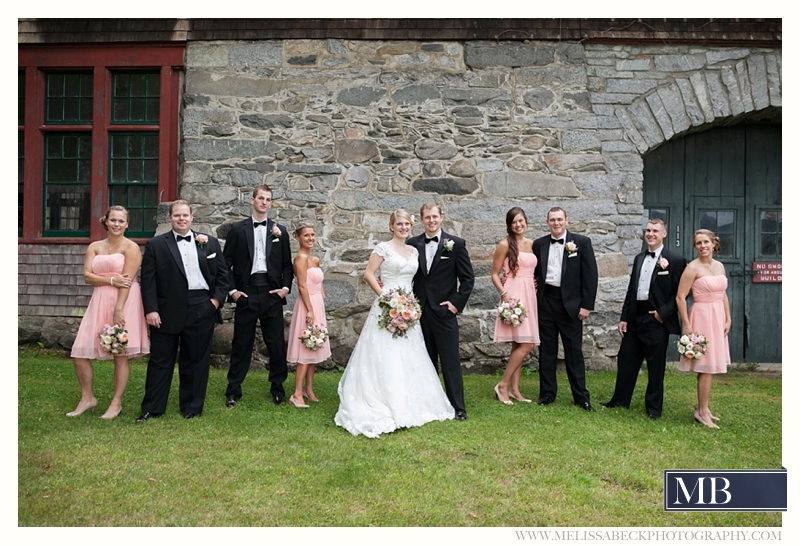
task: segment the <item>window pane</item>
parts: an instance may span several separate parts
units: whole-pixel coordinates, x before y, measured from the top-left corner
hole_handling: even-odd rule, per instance
[[[761,211],[760,217],[761,223],[761,255],[766,256],[773,256],[780,257],[782,254],[782,211],[774,210],[768,211]]]
[[[703,211],[700,215],[700,222],[699,220],[700,229],[707,229],[716,232],[717,224],[716,216],[716,212],[708,211]]]
[[[129,210],[129,227],[127,232],[129,236],[150,236],[156,227],[155,219],[157,204],[158,146],[159,138],[157,133],[149,132],[111,133],[110,138],[111,155],[109,181],[112,204],[121,204]]]
[[[82,232],[88,233],[90,218],[91,133],[51,133],[45,135],[45,146],[46,152],[44,168],[45,180],[45,208],[44,227],[45,235],[67,235]]]
[[[89,227],[90,207],[89,186],[75,186],[54,185],[47,186],[46,199],[45,230],[51,232],[63,232],[88,231]]]
[[[154,124],[159,122],[160,80],[160,73],[117,73],[113,75],[114,81],[113,87],[112,108],[113,116],[112,123],[133,123]]]
[[[717,235],[720,241],[721,250],[716,254],[722,257],[730,257],[734,256],[735,251],[734,242],[734,238],[732,234],[720,234],[722,235]]]
[[[734,211],[719,211],[717,214],[717,233],[734,233]]]
[[[90,124],[92,120],[92,111],[93,75],[89,73],[51,73],[46,75],[45,118],[46,123],[57,124]]]

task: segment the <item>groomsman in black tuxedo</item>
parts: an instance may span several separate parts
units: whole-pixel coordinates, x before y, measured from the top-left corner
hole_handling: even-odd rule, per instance
[[[538,261],[534,274],[537,282],[537,290],[540,343],[540,381],[539,404],[546,405],[555,401],[557,390],[556,370],[559,334],[563,343],[566,369],[575,404],[587,411],[593,411],[588,390],[585,385],[585,363],[582,347],[583,322],[594,308],[598,284],[598,271],[590,238],[567,231],[568,219],[565,210],[555,206],[547,213],[547,224],[551,234],[534,240],[533,251]]]
[[[215,323],[221,323],[220,305],[225,299],[229,284],[228,270],[218,239],[191,231],[193,216],[189,203],[178,199],[170,205],[169,218],[172,228],[169,232],[155,237],[146,243],[141,269],[141,292],[146,320],[150,327],[150,354],[147,371],[144,397],[137,423],[161,415],[165,412],[177,355],[179,370],[179,407],[185,418],[190,419],[200,415],[203,409],[210,367],[210,351]]]
[[[681,333],[676,302],[676,296],[681,276],[686,266],[686,260],[680,255],[668,251],[664,246],[663,242],[667,235],[667,224],[662,218],[651,218],[646,224],[644,238],[648,249],[635,256],[629,284],[622,310],[618,330],[622,338],[617,360],[618,371],[614,393],[610,401],[601,404],[609,408],[620,407],[629,408],[636,382],[643,360],[647,361],[648,381],[645,397],[645,408],[649,417],[655,419],[661,417],[663,398],[663,386],[669,335]]]
[[[442,209],[435,201],[422,204],[420,216],[425,229],[424,234],[408,239],[406,243],[417,248],[419,255],[419,267],[413,281],[413,290],[420,303],[422,310],[420,322],[427,351],[434,365],[440,360],[446,394],[456,413],[456,420],[467,420],[464,397],[462,373],[459,352],[459,333],[457,313],[463,311],[474,286],[474,274],[464,239],[445,233],[440,227],[443,217]]]
[[[252,216],[233,224],[227,236],[224,251],[225,259],[232,271],[233,286],[230,292],[230,298],[236,305],[234,320],[234,330],[226,394],[226,407],[234,407],[242,395],[242,384],[250,367],[256,332],[256,323],[260,322],[263,339],[269,353],[269,369],[270,393],[275,404],[279,404],[285,401],[284,383],[288,374],[286,359],[286,344],[284,334],[283,310],[293,279],[292,257],[288,233],[285,227],[267,218],[273,199],[273,192],[267,185],[260,185],[254,189],[251,198]]]

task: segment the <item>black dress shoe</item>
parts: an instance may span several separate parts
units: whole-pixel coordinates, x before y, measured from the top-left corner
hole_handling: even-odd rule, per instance
[[[185,419],[192,419],[201,415],[202,414],[198,412],[188,411],[183,414]]]
[[[285,394],[273,394],[272,396],[273,400],[276,405],[279,405],[285,401]]]
[[[648,413],[648,417],[651,419],[657,419],[661,416],[654,413]]]
[[[539,405],[542,406],[548,405],[554,402],[556,400],[550,396],[545,396],[541,398],[540,398],[538,402]]]
[[[594,409],[591,404],[588,401],[586,402],[575,404],[577,405],[584,410],[589,412],[593,412],[595,410]]]
[[[467,416],[466,411],[462,410],[457,410],[455,415],[455,419],[460,421],[464,421],[467,420]]]
[[[235,396],[230,395],[232,396],[227,396],[226,401],[226,407],[230,408],[234,407],[237,403],[237,398],[236,400]]]
[[[605,407],[608,408],[613,408],[622,407],[622,406],[615,402],[610,401],[608,402],[601,402],[600,404]]]
[[[140,423],[152,418],[156,418],[162,416],[162,414],[158,413],[158,414],[147,412],[142,412],[135,420],[136,423]]]

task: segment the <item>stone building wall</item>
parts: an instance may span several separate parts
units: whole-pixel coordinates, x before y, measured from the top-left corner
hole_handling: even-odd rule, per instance
[[[416,214],[423,201],[440,201],[445,215],[444,229],[466,239],[477,277],[474,292],[460,321],[464,370],[487,371],[503,365],[509,346],[491,343],[497,294],[490,281],[491,257],[497,243],[505,236],[504,213],[513,206],[522,206],[529,218],[529,237],[544,235],[546,210],[558,204],[567,210],[572,231],[591,236],[601,274],[596,310],[585,323],[584,350],[591,368],[613,368],[619,341],[616,326],[625,291],[629,265],[641,246],[643,154],[673,137],[715,124],[733,122],[781,105],[781,50],[684,46],[646,46],[561,43],[296,40],[259,42],[191,42],[187,46],[179,196],[195,204],[195,226],[224,238],[230,223],[248,215],[251,188],[263,182],[274,188],[276,200],[269,215],[289,227],[301,218],[317,223],[318,254],[324,274],[334,365],[345,365],[374,295],[360,277],[374,244],[388,238],[388,216],[396,207]],[[229,324],[217,332],[222,339],[231,334]]]
[[[624,45],[553,42],[462,42],[307,40],[266,41],[192,41],[187,44],[181,124],[180,195],[194,204],[196,228],[224,238],[231,223],[250,214],[249,197],[254,185],[269,183],[277,199],[269,216],[290,227],[299,219],[312,219],[317,225],[318,252],[326,277],[327,308],[333,348],[332,365],[345,365],[374,295],[360,278],[374,244],[388,238],[388,216],[399,206],[417,214],[420,203],[436,199],[445,212],[444,228],[466,239],[478,279],[469,304],[461,317],[461,355],[466,371],[486,372],[504,365],[509,346],[491,343],[497,294],[490,282],[491,253],[505,235],[504,216],[511,206],[523,206],[529,218],[529,237],[544,235],[546,210],[557,204],[568,210],[571,230],[592,237],[601,276],[596,310],[585,323],[584,350],[591,368],[612,368],[620,340],[615,329],[626,286],[629,265],[641,246],[643,155],[666,141],[689,132],[761,116],[780,117],[782,78],[781,49],[677,45]],[[28,312],[19,315],[20,341],[46,328],[56,343],[68,348],[80,317],[58,318],[59,328],[39,323],[46,318]],[[216,364],[226,364],[232,330],[230,307],[224,311],[229,322],[217,328],[213,350]],[[32,275],[46,264],[26,246],[19,251]],[[20,295],[35,294],[21,271]],[[159,211],[159,233],[168,227],[164,206]],[[285,316],[288,325],[294,290]]]

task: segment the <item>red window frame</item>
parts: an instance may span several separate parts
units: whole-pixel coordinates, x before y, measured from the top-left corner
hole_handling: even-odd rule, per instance
[[[46,132],[86,131],[88,125],[44,125],[45,76],[48,71],[92,71],[94,75],[93,98],[91,177],[91,216],[98,219],[105,211],[109,202],[108,169],[109,132],[132,130],[159,131],[159,160],[158,183],[159,202],[175,200],[177,194],[179,117],[181,73],[183,69],[184,44],[168,44],[151,45],[122,45],[106,44],[70,46],[61,44],[57,46],[32,45],[18,47],[18,69],[25,72],[25,109],[24,124],[17,129],[24,132],[23,193],[24,199],[22,232],[17,243],[87,243],[86,237],[43,237],[43,169],[44,137]],[[160,70],[161,80],[161,105],[158,125],[111,125],[111,97],[112,73],[117,70],[135,70],[139,69]],[[98,240],[106,235],[98,221],[90,221],[90,240]]]

